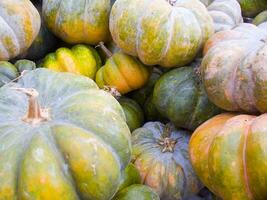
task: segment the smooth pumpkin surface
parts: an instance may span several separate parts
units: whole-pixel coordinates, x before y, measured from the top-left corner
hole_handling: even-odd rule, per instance
[[[205,6],[198,0],[177,0],[173,1],[159,0],[117,0],[113,5],[110,16],[110,29],[114,42],[125,52],[133,56],[138,56],[141,61],[147,65],[160,65],[166,67],[172,67],[183,66],[191,62],[202,47],[204,43],[214,32],[212,19],[209,14]]]
[[[153,95],[153,101],[157,109],[163,116],[167,118],[174,123],[176,127],[180,127],[192,130],[196,128],[202,123],[220,112],[220,109],[210,102],[202,84],[201,79],[197,71],[199,69],[189,66],[185,67],[174,69],[164,74],[157,82],[154,88]]]
[[[110,36],[108,27],[109,11],[110,13],[111,4],[110,0],[80,0],[76,1],[64,0],[43,0],[43,6],[42,10],[44,19],[48,28],[56,35],[64,41],[68,43],[75,44],[84,43],[88,44],[95,45],[102,41],[107,41]]]
[[[265,40],[267,37],[267,31],[266,27],[257,27],[252,24],[248,24],[244,23],[232,30],[225,31],[216,33],[205,45],[204,52],[204,57],[201,64],[202,78],[205,88],[210,100],[215,104],[223,109],[230,111],[240,111],[249,113],[262,112],[267,112],[267,91],[266,93],[267,78],[266,74],[267,68],[266,64],[267,60],[267,46]]]
[[[225,114],[221,114],[211,119],[199,127],[194,133],[191,139],[189,148],[190,150],[190,159],[195,171],[205,185],[218,196],[225,200],[234,200],[238,199],[247,200],[263,200],[267,198],[266,186],[267,182],[267,177],[266,168],[267,164],[266,160],[267,156],[266,151],[267,131],[266,127],[267,119],[267,115],[265,114],[258,116]]]
[[[254,25],[258,25],[262,23],[267,22],[267,10],[265,11],[264,11],[259,14],[254,18],[253,23]]]
[[[0,59],[1,61],[5,60],[9,60],[17,56],[27,50],[31,45],[38,33],[40,28],[40,22],[41,24],[40,16],[37,10],[29,0],[2,0],[0,3]]]
[[[119,103],[109,94],[99,89],[91,79],[69,73],[59,73],[46,69],[41,68],[27,73],[19,80],[17,84],[4,86],[0,90],[0,141],[1,145],[0,164],[0,199],[47,200],[57,199],[64,200],[77,200],[81,199],[108,200],[112,198],[119,186],[122,172],[129,162],[131,154],[130,132],[125,121],[125,116]]]
[[[144,185],[135,184],[123,190],[116,195],[113,199],[114,200],[138,200],[160,200],[159,196],[150,188]]]
[[[241,8],[237,0],[214,0],[207,8],[209,12],[209,13],[213,19],[216,32],[225,30],[229,30],[236,26],[237,25],[243,22],[243,19],[241,13]]]
[[[118,100],[124,111],[126,119],[127,124],[131,132],[132,131],[136,129],[139,128],[143,125],[144,121],[144,114],[142,109],[138,103],[133,100],[129,98],[123,97],[124,98],[119,98],[119,100]]]
[[[253,17],[257,15],[259,13],[266,9],[267,9],[267,1],[265,0],[238,0],[241,6],[242,10],[242,14],[246,17]]]
[[[159,122],[148,122],[141,128],[135,130],[132,134],[133,156],[132,160],[142,177],[142,182],[155,190],[159,195],[162,200],[180,200],[188,197],[194,194],[197,194],[202,187],[197,177],[196,177],[189,160],[188,147],[188,143],[191,135],[185,130],[178,130],[171,124],[165,125]]]
[[[96,76],[96,82],[100,88],[104,88],[106,86],[112,87],[119,91],[121,94],[125,94],[129,92],[134,90],[139,89],[145,85],[149,79],[150,73],[150,68],[145,66],[139,61],[137,59],[122,52],[118,52],[110,56],[110,58],[106,61],[105,65],[98,70]]]
[[[44,67],[55,71],[62,72],[69,72],[77,74],[86,76],[92,79],[94,79],[97,71],[101,66],[101,62],[102,62],[100,57],[94,48],[91,47],[86,45],[76,45],[71,48],[71,49],[64,47],[62,47],[56,50],[56,52],[48,54],[44,59],[42,65]]]

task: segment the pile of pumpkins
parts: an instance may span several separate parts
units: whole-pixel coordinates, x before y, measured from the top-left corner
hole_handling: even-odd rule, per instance
[[[267,113],[267,81],[267,0],[80,0],[0,0],[0,200],[198,200],[267,200]]]

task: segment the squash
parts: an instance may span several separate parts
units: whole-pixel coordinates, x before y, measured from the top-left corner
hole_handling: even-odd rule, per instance
[[[135,185],[131,185],[131,186],[119,192],[113,199],[114,200],[150,200],[160,200],[160,199],[156,193],[150,188],[144,185],[136,184]]]
[[[101,89],[107,86],[114,88],[121,94],[125,94],[131,91],[142,88],[149,80],[150,72],[150,68],[145,66],[139,61],[135,58],[128,55],[122,52],[118,52],[113,54],[106,48],[101,41],[100,46],[106,53],[109,58],[106,62],[105,65],[98,70],[96,76],[96,82]]]
[[[124,111],[126,117],[126,121],[129,128],[131,132],[136,129],[141,127],[143,125],[144,121],[144,114],[139,104],[133,100],[129,98],[123,97],[124,98],[119,98],[119,100],[118,100]]]
[[[153,101],[157,109],[163,116],[167,118],[174,123],[177,128],[185,128],[189,130],[193,130],[196,128],[202,123],[220,112],[220,109],[210,102],[202,84],[201,79],[198,73],[198,67],[193,67],[189,66],[171,70],[160,77],[155,86],[153,93]]]
[[[32,70],[36,68],[36,66],[34,62],[27,60],[18,60],[14,65],[11,63],[7,61],[0,61],[0,87],[11,82],[15,81],[21,73],[25,70]]]
[[[50,200],[54,199],[67,200],[89,199],[100,200],[110,200],[118,189],[123,171],[130,161],[131,151],[130,132],[126,124],[124,114],[120,105],[110,94],[98,89],[97,85],[89,78],[69,73],[60,73],[41,68],[29,72],[22,76],[18,83],[0,88],[0,142],[1,146],[0,163],[0,199],[22,199],[26,200],[35,199]]]
[[[255,16],[264,10],[266,10],[267,8],[267,1],[265,0],[238,0],[241,6],[242,10],[242,12],[243,16],[248,17],[253,17]]]
[[[258,25],[262,23],[267,22],[267,10],[264,11],[259,14],[254,18],[253,23],[254,25]]]
[[[204,5],[198,0],[180,0],[176,1],[164,0],[117,0],[112,7],[110,17],[110,29],[113,40],[124,52],[133,56],[138,56],[141,61],[147,65],[160,65],[164,67],[174,67],[183,66],[191,62],[195,57],[205,42],[213,33],[213,21]]]
[[[47,26],[53,33],[64,41],[71,44],[78,44],[82,43],[94,45],[98,44],[101,41],[109,41],[110,35],[108,25],[109,14],[111,6],[110,0],[93,0],[89,1],[85,0],[74,1],[64,0],[43,0],[43,8],[42,6],[43,16]]]
[[[237,25],[243,22],[243,19],[241,13],[241,8],[237,0],[214,0],[207,8],[208,10],[213,19],[216,32],[225,30],[229,30],[236,26]]]
[[[232,30],[225,31],[216,33],[205,45],[204,52],[204,57],[202,61],[201,68],[202,79],[208,96],[211,101],[218,106],[228,111],[239,111],[248,113],[263,112],[267,112],[267,92],[266,90],[267,78],[266,74],[267,70],[266,61],[267,63],[267,46],[265,41],[267,37],[266,27],[257,27],[252,24],[248,24],[244,23]]]
[[[60,72],[71,72],[77,74],[86,76],[94,80],[97,70],[101,67],[102,63],[100,56],[98,54],[95,49],[89,46],[80,44],[81,45],[76,45],[71,48],[71,49],[64,47],[62,47],[56,50],[56,52],[48,54],[44,59],[42,65],[42,66],[49,69]]]
[[[162,200],[181,200],[198,193],[202,186],[195,174],[188,158],[188,143],[191,135],[185,130],[178,130],[171,124],[165,125],[159,122],[148,122],[141,128],[135,130],[132,134],[133,155],[132,161],[141,174],[142,182],[155,190],[159,195]]]
[[[5,60],[9,60],[14,58],[28,49],[31,45],[38,33],[40,28],[40,16],[37,10],[29,0],[2,0],[0,3],[0,59],[1,61]]]
[[[267,131],[266,127],[267,119],[267,114],[264,114],[257,117],[249,115],[235,115],[226,113],[214,117],[203,124],[194,132],[189,145],[190,159],[196,173],[204,184],[214,193],[225,200],[235,200],[239,199],[246,200],[260,200],[267,199],[267,193],[266,191],[267,177],[266,169],[267,165],[267,156],[266,152],[267,146]]]

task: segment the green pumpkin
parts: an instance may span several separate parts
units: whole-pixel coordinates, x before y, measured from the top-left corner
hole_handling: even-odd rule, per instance
[[[266,10],[262,12],[255,17],[252,23],[256,25],[258,25],[262,23],[267,22],[267,10]]]
[[[150,188],[144,185],[134,184],[136,185],[131,185],[131,186],[119,192],[113,199],[114,200],[160,200],[159,196]]]
[[[0,142],[1,146],[0,163],[0,199],[17,199],[30,200],[34,199],[49,200],[84,200],[88,199],[101,200],[108,200],[112,198],[118,189],[123,171],[130,161],[131,151],[130,132],[127,126],[124,113],[118,102],[109,94],[99,89],[91,79],[69,73],[59,73],[46,69],[41,68],[27,73],[19,80],[17,84],[9,85],[0,88]]]
[[[144,114],[141,107],[140,107],[138,103],[137,103],[133,100],[132,99],[123,97],[124,98],[119,98],[119,102],[123,109],[126,117],[126,121],[129,128],[132,131],[142,126],[144,122]]]
[[[253,17],[255,16],[264,10],[266,10],[267,8],[267,1],[265,0],[238,0],[241,6],[243,16],[248,17]]]
[[[201,190],[202,186],[193,170],[189,160],[188,149],[188,144],[190,137],[190,135],[188,131],[176,129],[173,124],[169,124],[165,125],[159,122],[148,122],[141,128],[135,130],[132,134],[132,140],[133,150],[132,161],[141,174],[142,179],[142,183],[147,185],[154,189],[159,195],[162,200],[180,200],[196,194]]]
[[[198,72],[198,68],[189,66],[187,67],[177,68],[166,73],[158,80],[155,86],[153,93],[153,101],[158,111],[165,117],[175,124],[176,127],[180,127],[192,130],[196,128],[202,123],[220,112],[220,109],[210,102],[202,84]]]

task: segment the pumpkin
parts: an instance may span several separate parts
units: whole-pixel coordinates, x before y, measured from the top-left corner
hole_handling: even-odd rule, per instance
[[[181,0],[176,0],[172,1],[168,0],[117,0],[113,5],[110,16],[110,30],[114,41],[124,52],[133,56],[138,56],[141,61],[147,65],[160,65],[164,67],[172,67],[183,66],[189,63],[194,59],[206,40],[213,34],[213,22],[205,6],[198,0],[189,0],[185,1]]]
[[[150,68],[145,66],[139,61],[135,58],[128,55],[122,52],[118,52],[113,54],[105,47],[103,43],[100,43],[101,48],[104,50],[109,58],[106,62],[105,65],[98,70],[96,76],[96,82],[100,88],[105,88],[103,87],[108,86],[116,89],[119,93],[124,94],[134,90],[139,89],[144,86],[147,82],[149,78],[150,74]]]
[[[118,100],[124,111],[126,117],[126,121],[128,126],[130,130],[131,131],[132,131],[142,126],[144,122],[144,114],[141,107],[140,107],[138,103],[133,100],[129,98],[123,97],[124,98],[119,98],[119,100]]]
[[[197,72],[198,68],[188,66],[171,70],[160,77],[155,86],[153,93],[153,101],[158,111],[165,117],[175,124],[176,127],[180,127],[192,130],[196,128],[202,123],[213,116],[219,113],[220,109],[210,102],[204,88],[200,78]]]
[[[28,200],[33,199],[52,200],[50,199],[73,200],[83,199],[106,200],[111,199],[119,187],[120,181],[124,168],[128,165],[131,154],[130,132],[126,124],[123,110],[117,101],[109,94],[99,89],[91,79],[69,73],[60,73],[41,68],[27,73],[16,84],[3,86],[0,90],[0,142],[1,146],[0,163],[0,199],[23,199]]]
[[[252,24],[248,24],[244,23],[232,30],[225,31],[216,33],[206,44],[204,50],[204,57],[202,61],[201,68],[202,79],[207,93],[211,101],[218,106],[228,111],[238,111],[250,113],[261,112],[267,112],[267,94],[265,86],[267,83],[267,79],[265,71],[267,71],[266,63],[267,61],[267,46],[265,40],[267,37],[267,29],[263,27],[257,27]]]
[[[44,59],[42,65],[43,67],[60,72],[71,72],[77,74],[86,76],[94,80],[97,70],[101,67],[102,63],[100,56],[98,54],[95,49],[89,46],[80,44],[81,45],[76,45],[71,48],[71,49],[64,47],[62,47],[56,50],[56,52],[48,54]]]
[[[132,160],[142,177],[142,182],[155,190],[159,195],[162,200],[180,200],[197,193],[203,187],[196,176],[189,161],[188,148],[188,144],[190,137],[189,133],[184,130],[178,130],[171,124],[165,125],[159,122],[148,122],[141,128],[135,130],[132,134],[132,139],[133,151]]]
[[[246,17],[253,17],[255,16],[262,11],[266,9],[267,9],[267,1],[265,0],[238,0],[241,6],[243,15]]]
[[[262,23],[267,22],[267,10],[264,11],[259,14],[254,18],[253,23],[254,25],[258,25]]]
[[[44,19],[48,28],[56,35],[64,41],[71,44],[75,44],[84,43],[94,45],[98,44],[101,41],[108,41],[110,37],[108,26],[109,15],[111,4],[110,0],[94,0],[90,1],[84,0],[77,1],[61,0],[43,0],[43,5],[42,10]]]
[[[144,185],[136,184],[135,185],[131,185],[131,186],[123,190],[116,195],[113,199],[114,200],[151,200],[160,200],[159,196],[150,188]]]
[[[38,33],[40,28],[40,16],[38,12],[33,5],[29,0],[2,0],[0,3],[0,60],[9,60],[17,56],[27,50],[31,45]]]
[[[233,200],[237,199],[248,200],[260,200],[267,199],[266,187],[267,181],[267,175],[266,171],[267,163],[266,144],[267,136],[266,132],[267,114],[264,114],[257,117],[249,115],[235,115],[226,113],[217,116],[209,120],[200,126],[194,133],[191,139],[189,148],[190,150],[190,159],[195,171],[205,185],[218,196],[225,200]]]
[[[27,60],[18,60],[14,65],[11,63],[7,61],[0,61],[0,87],[1,87],[6,84],[16,80],[17,77],[25,70],[32,70],[36,68],[36,66],[34,62]]]
[[[237,0],[214,0],[207,8],[208,10],[213,19],[216,32],[225,30],[229,30],[236,26],[237,25],[243,22],[243,19],[241,13],[241,8]]]

